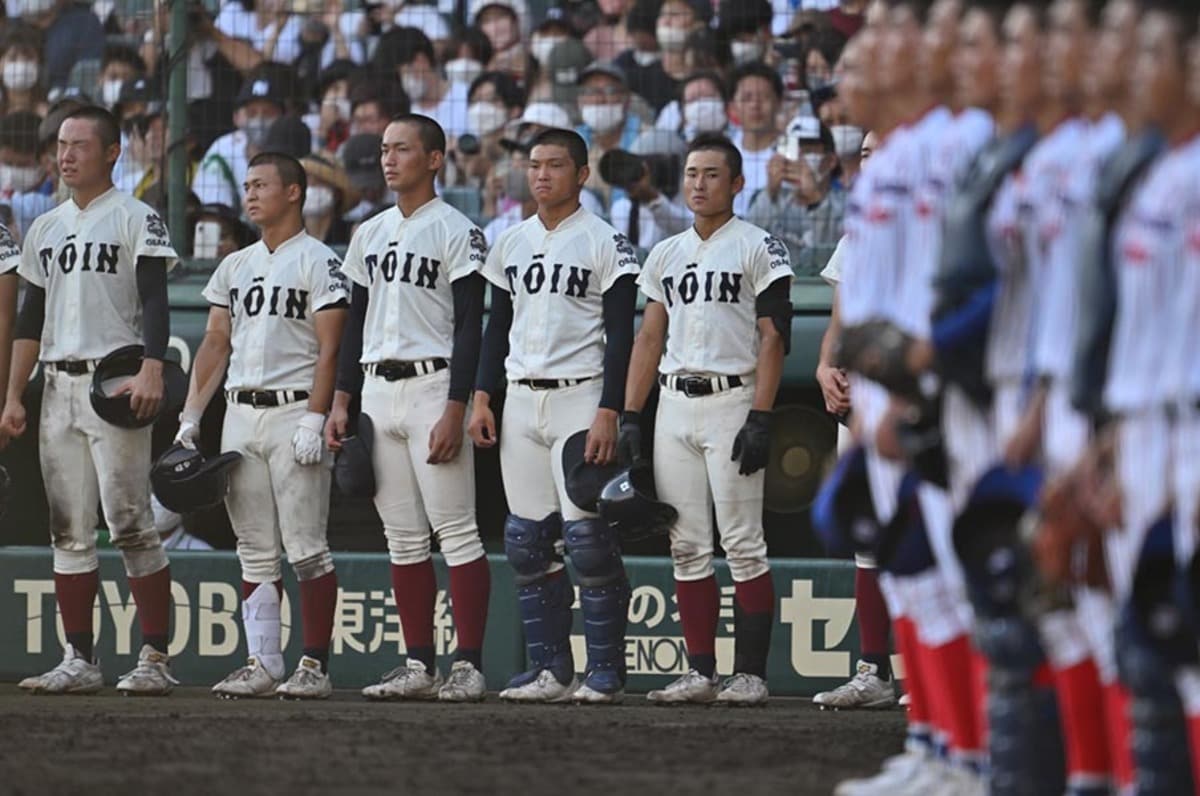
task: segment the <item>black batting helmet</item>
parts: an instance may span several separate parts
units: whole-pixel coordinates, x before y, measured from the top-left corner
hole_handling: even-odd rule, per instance
[[[585,461],[585,452],[588,430],[580,430],[570,436],[564,444],[562,451],[562,462],[566,493],[571,502],[582,510],[592,512],[597,511],[597,502],[603,489],[623,469],[616,463],[602,465]]]
[[[653,481],[653,472],[650,463],[639,462],[622,471],[605,485],[597,502],[599,514],[610,525],[615,527],[623,540],[632,541],[667,533],[678,517],[678,513],[675,508],[657,499]]]
[[[164,507],[181,514],[215,506],[223,500],[228,488],[228,470],[243,457],[237,452],[227,452],[208,460],[198,451],[176,442],[161,455],[152,467],[150,477],[153,494]]]
[[[111,424],[125,428],[141,428],[152,424],[165,413],[169,416],[178,413],[186,399],[188,387],[188,379],[179,364],[169,360],[163,361],[164,396],[157,413],[145,419],[138,419],[131,408],[128,394],[115,394],[128,380],[141,370],[144,348],[140,345],[129,345],[115,350],[100,360],[94,372],[90,392],[90,401],[96,414]]]
[[[349,497],[374,498],[377,488],[372,459],[374,434],[372,421],[366,413],[360,413],[354,434],[343,439],[341,448],[337,453],[334,466],[334,478],[340,492]]]

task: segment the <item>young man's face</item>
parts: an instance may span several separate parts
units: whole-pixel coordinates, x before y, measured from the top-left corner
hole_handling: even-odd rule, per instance
[[[1186,75],[1181,67],[1186,55],[1181,51],[1174,21],[1170,15],[1157,11],[1151,11],[1144,16],[1138,29],[1136,58],[1134,72],[1134,84],[1139,89],[1133,94],[1136,113],[1143,124],[1159,127],[1169,125],[1183,109],[1186,98]]]
[[[1109,0],[1102,13],[1100,28],[1095,38],[1092,57],[1085,75],[1086,90],[1091,97],[1107,103],[1115,102],[1128,94],[1136,47],[1139,11],[1136,0]]]
[[[994,107],[999,93],[999,75],[1002,50],[998,32],[991,16],[982,10],[971,9],[965,16],[961,25],[958,45],[954,59],[954,68],[958,98],[962,105],[990,109]]]
[[[1049,25],[1046,38],[1046,53],[1044,68],[1045,89],[1048,96],[1060,102],[1076,99],[1082,94],[1082,80],[1087,61],[1086,55],[1093,42],[1093,32],[1090,25],[1084,0],[1055,0],[1049,11]]]
[[[781,100],[775,93],[772,83],[764,77],[750,76],[739,81],[732,100],[732,106],[744,130],[754,133],[761,133],[776,129],[776,118]]]
[[[381,148],[381,165],[388,188],[399,194],[413,189],[428,182],[441,166],[442,159],[440,153],[428,153],[424,148],[416,125],[404,122],[393,122],[388,125],[384,133]]]
[[[538,144],[531,150],[528,167],[528,173],[530,192],[540,207],[553,207],[576,198],[587,178],[588,170],[586,166],[580,168],[575,165],[566,146],[555,144]]]
[[[301,207],[303,199],[298,185],[285,186],[275,164],[266,163],[249,168],[244,185],[244,205],[247,217],[255,224],[260,227],[276,224],[285,219],[294,206]]]
[[[90,187],[109,179],[113,167],[120,153],[119,143],[106,148],[100,138],[97,121],[85,118],[69,118],[63,122],[59,130],[57,160],[62,182],[74,189]]]
[[[708,217],[720,215],[731,211],[735,194],[740,191],[744,184],[743,177],[733,178],[726,154],[716,149],[695,151],[689,154],[685,165],[683,190],[688,207],[697,217]]]
[[[1040,71],[1041,67],[1042,35],[1035,13],[1030,6],[1021,4],[1013,7],[1006,16],[1003,27],[1004,43],[1001,94],[1007,108],[1016,113],[1026,115],[1038,108],[1042,96]]]

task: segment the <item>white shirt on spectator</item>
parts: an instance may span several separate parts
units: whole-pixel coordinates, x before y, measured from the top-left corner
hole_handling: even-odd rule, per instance
[[[636,247],[648,251],[661,241],[686,229],[693,223],[693,214],[684,206],[660,194],[658,199],[650,203],[641,205],[639,209],[639,219],[638,240],[633,242]],[[611,212],[611,224],[620,232],[628,236],[632,202],[626,195],[613,201]]]
[[[738,127],[730,137],[731,142],[738,148],[742,155],[745,184],[741,192],[734,199],[734,213],[742,218],[747,214],[754,195],[767,186],[767,164],[775,152],[774,144],[753,152],[745,149],[743,143],[743,131]]]
[[[239,0],[231,0],[223,5],[214,23],[215,27],[230,37],[246,40],[260,53],[264,52],[266,44],[274,36],[277,24],[273,21],[263,28],[258,28],[256,13],[245,8]],[[279,36],[271,60],[287,64],[293,63],[300,54],[300,35],[304,24],[302,15],[293,14],[287,18],[282,32]]]
[[[245,133],[239,129],[216,139],[205,154],[193,179],[192,189],[202,204],[221,203],[233,208],[241,208],[241,185],[248,171],[247,142]]]
[[[449,138],[455,138],[467,132],[468,85],[458,82],[451,82],[446,93],[437,105],[424,105],[415,101],[411,102],[413,112],[429,116],[437,120]]]

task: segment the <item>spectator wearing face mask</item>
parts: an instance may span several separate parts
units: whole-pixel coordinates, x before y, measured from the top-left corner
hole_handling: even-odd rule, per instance
[[[681,84],[679,100],[670,102],[657,117],[655,128],[675,131],[686,143],[702,133],[726,133],[728,128],[727,99],[725,84],[717,72],[703,71],[690,74]]]
[[[583,42],[593,54],[597,60],[610,61],[632,46],[632,39],[627,29],[627,17],[633,5],[633,0],[597,0],[602,19],[584,37]]]
[[[372,60],[375,71],[384,81],[393,75],[398,76],[402,87],[411,104],[411,111],[437,119],[449,137],[455,138],[467,131],[468,85],[446,80],[437,68],[437,61],[432,41],[421,31],[414,28],[394,28],[382,36]],[[382,135],[381,130],[356,130],[356,132],[377,132]],[[384,128],[391,117],[382,121]]]
[[[145,63],[134,49],[124,45],[109,45],[105,49],[101,64],[98,88],[98,94],[101,104],[110,109],[114,109],[120,99],[122,89],[127,82],[135,80],[145,75]]]
[[[579,120],[578,108],[579,76],[594,60],[590,53],[580,40],[575,38],[554,41],[545,63],[539,66],[536,79],[529,92],[529,102],[549,101],[560,105],[571,115],[573,124],[578,124]]]
[[[71,70],[78,61],[88,59],[100,60],[107,40],[99,20],[88,7],[68,0],[7,0],[6,13],[9,18],[19,17],[42,32],[42,58],[38,60],[46,69],[40,84],[49,89],[67,87]]]
[[[300,159],[308,182],[302,213],[306,232],[324,243],[336,246],[349,244],[351,224],[344,220],[344,215],[358,203],[358,197],[340,164],[320,154],[312,154]]]
[[[783,82],[776,71],[760,62],[744,65],[735,70],[730,81],[731,110],[739,125],[730,139],[742,154],[745,186],[735,199],[734,212],[744,217],[755,194],[767,185],[767,163],[771,158],[780,133],[778,116],[783,97]]]
[[[217,139],[205,154],[192,183],[192,189],[203,204],[218,203],[241,209],[242,184],[248,169],[249,160],[260,151],[271,124],[285,112],[287,103],[285,89],[276,75],[264,70],[248,78],[238,96],[234,120],[237,129]]]
[[[447,43],[444,70],[447,80],[467,87],[486,70],[485,65],[492,61],[493,51],[490,41],[484,33],[476,27],[465,29],[462,34],[451,38]]]
[[[35,218],[56,206],[51,186],[39,159],[38,133],[41,121],[38,116],[26,111],[15,111],[0,117],[0,203],[11,208],[14,225],[10,230],[22,237]]]
[[[769,0],[721,0],[718,13],[719,24],[718,31],[719,37],[729,45],[732,65],[736,66],[759,62],[775,63],[774,53],[771,47],[772,38],[771,27],[773,16]]]
[[[394,116],[408,113],[410,106],[409,99],[393,78],[375,78],[368,75],[351,81],[350,92],[351,119],[349,132],[351,136],[366,134],[382,135],[382,131]]]
[[[360,198],[359,204],[344,215],[346,220],[352,224],[361,222],[375,213],[394,204],[394,199],[387,187],[382,170],[380,156],[383,138],[377,134],[359,134],[348,139],[341,153],[341,160],[348,180]]]
[[[539,72],[544,71],[548,65],[550,53],[558,43],[571,39],[577,39],[578,35],[570,23],[559,8],[548,9],[547,16],[533,29],[529,42],[529,53],[537,65]]]
[[[598,164],[605,153],[614,148],[629,149],[646,124],[646,118],[630,110],[631,97],[623,72],[614,65],[598,62],[584,69],[579,80],[578,107],[583,124],[577,130],[588,146],[590,172],[585,186],[599,196],[604,207],[608,209],[612,200],[623,195],[622,190],[608,186],[600,177]]]
[[[508,73],[489,71],[478,77],[469,87],[469,95],[467,132],[475,138],[475,145],[469,148],[457,145],[453,157],[454,175],[453,184],[484,188],[493,166],[503,158],[505,153],[501,145],[506,125],[521,115],[525,102],[525,94]],[[485,216],[495,211],[485,208]]]
[[[846,198],[845,190],[835,178],[838,173],[838,162],[831,133],[813,116],[800,116],[791,122],[769,164],[767,185],[753,200],[746,220],[770,230],[787,245],[794,269],[801,275],[816,275],[825,267],[840,238]]]
[[[319,103],[316,113],[306,115],[305,120],[313,132],[316,148],[332,153],[336,153],[349,136],[353,108],[350,96],[351,79],[355,76],[358,68],[350,61],[340,59],[321,72],[318,82],[316,94]]]
[[[679,81],[667,74],[663,67],[656,34],[659,0],[636,0],[626,19],[626,28],[632,43],[631,47],[618,55],[613,63],[624,71],[631,91],[645,100],[656,115],[679,95]]]
[[[2,40],[0,56],[0,80],[3,84],[4,107],[7,112],[26,111],[44,115],[47,109],[46,96],[40,81],[42,53],[38,45],[41,38],[39,31],[26,24],[16,23],[9,26]]]
[[[490,41],[493,49],[492,59],[487,65],[487,70],[505,72],[519,82],[524,80],[528,54],[523,42],[528,33],[528,11],[524,0],[471,0],[468,17],[469,23],[483,31]]]
[[[690,71],[685,59],[685,46],[691,33],[701,27],[704,23],[694,6],[686,0],[664,0],[659,10],[655,30],[663,68],[667,75],[676,80],[683,80]]]
[[[168,198],[165,180],[165,146],[167,127],[166,109],[159,97],[144,77],[126,82],[122,89],[116,108],[122,131],[122,152],[114,173],[114,182],[119,190],[129,193],[163,213],[167,207]],[[187,175],[189,180],[194,176],[197,166],[189,157]]]

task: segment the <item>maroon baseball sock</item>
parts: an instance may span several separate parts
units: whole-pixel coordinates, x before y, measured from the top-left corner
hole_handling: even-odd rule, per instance
[[[419,563],[407,565],[390,565],[395,602],[400,618],[408,657],[423,662],[428,672],[433,673],[435,654],[433,632],[433,615],[436,598],[437,583],[432,558]]]
[[[171,579],[169,565],[156,572],[142,577],[128,577],[129,583],[136,606],[144,643],[165,654],[168,648],[171,599]]]
[[[719,611],[719,597],[715,574],[696,581],[676,581],[676,595],[690,666],[707,677],[713,677],[715,670],[715,642]]]
[[[330,643],[338,595],[337,577],[333,570],[319,577],[299,582],[303,635],[303,651],[305,655],[320,661],[323,671],[327,671]]]
[[[242,600],[250,599],[249,598],[257,588],[261,584],[253,583],[243,580],[242,582]],[[276,588],[278,596],[282,599],[283,590],[282,579],[272,582]]]
[[[54,574],[56,597],[67,640],[75,649],[79,655],[89,661],[93,660],[93,608],[99,585],[98,569],[84,574]]]
[[[457,660],[468,660],[477,669],[481,669],[481,655],[486,625],[490,588],[490,569],[485,555],[474,561],[449,568],[450,586],[454,620],[457,628]]]
[[[774,614],[775,595],[770,571],[748,581],[735,583],[735,653],[734,672],[755,675],[765,679],[767,660]]]
[[[878,667],[877,675],[884,680],[891,680],[891,672],[889,650],[888,627],[890,620],[887,607],[878,584],[878,572],[872,568],[856,567],[855,577],[856,616],[858,621],[861,655],[861,659]]]

